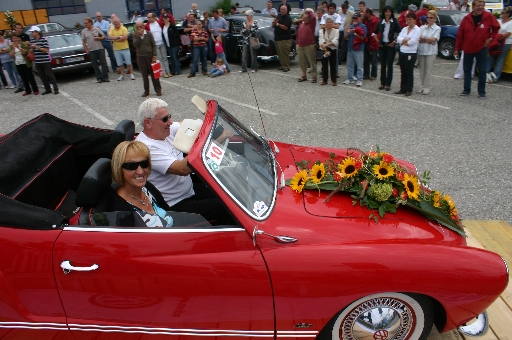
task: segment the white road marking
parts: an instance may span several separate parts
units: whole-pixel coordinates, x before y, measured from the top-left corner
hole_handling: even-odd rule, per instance
[[[114,125],[114,123],[102,115],[91,108],[85,104],[74,98],[72,96],[65,92],[59,89],[59,93],[79,106],[91,114],[95,117],[103,122],[108,125]]]
[[[463,78],[457,79],[456,79],[452,77],[448,77],[436,75],[433,75],[433,77],[444,79],[452,79],[456,81],[460,81],[461,83],[462,86],[463,84]],[[495,83],[490,84],[488,83],[487,82],[486,86],[494,86],[506,88],[512,88],[511,86],[503,85]],[[472,79],[472,82],[478,82],[478,79]]]
[[[257,110],[272,115],[278,115],[280,114],[269,110],[259,108],[256,106],[250,105],[236,101],[232,99],[221,96],[208,92],[200,90],[195,88],[189,87],[175,83],[171,82],[167,80],[160,79],[160,81],[168,84],[188,90],[197,92],[212,97],[214,97],[218,98],[224,102],[228,102],[242,106],[250,109]]]
[[[413,102],[418,104],[431,106],[443,109],[450,110],[450,107],[443,106],[435,104],[412,99],[405,97],[399,97],[396,95],[391,95],[384,93],[378,92],[353,85],[344,85],[340,83],[337,85],[347,89],[361,91],[370,93],[391,98],[399,99],[402,101],[406,101]],[[262,70],[258,72],[264,72],[274,74],[279,74],[279,72]],[[295,78],[295,76],[286,74],[281,74],[281,76]]]

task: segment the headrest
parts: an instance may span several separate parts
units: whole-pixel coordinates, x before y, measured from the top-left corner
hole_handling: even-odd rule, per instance
[[[109,153],[111,156],[118,144],[124,141],[131,141],[134,139],[135,131],[135,123],[131,120],[122,120],[116,127],[110,139],[109,144]]]
[[[109,188],[112,182],[111,169],[111,163],[110,159],[104,158],[100,158],[92,165],[84,176],[78,188],[75,204],[79,207],[93,207],[97,205],[98,199],[103,192],[108,188]]]

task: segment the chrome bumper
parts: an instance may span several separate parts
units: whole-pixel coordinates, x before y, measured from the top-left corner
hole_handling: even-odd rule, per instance
[[[477,316],[475,320],[470,324],[466,324],[465,326],[460,326],[458,329],[461,333],[467,336],[471,336],[476,337],[484,335],[487,331],[488,330],[489,322],[488,317],[486,311],[484,311],[484,312]]]
[[[274,56],[257,56],[257,60],[266,61],[264,62],[278,60],[278,56],[276,55],[272,55]]]

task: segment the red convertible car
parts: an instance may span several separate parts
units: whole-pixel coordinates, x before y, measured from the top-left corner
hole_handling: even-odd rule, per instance
[[[498,254],[467,246],[463,236],[406,206],[376,221],[369,219],[367,207],[353,206],[349,195],[339,193],[324,204],[327,192],[310,190],[299,193],[284,185],[283,177],[291,178],[297,170],[296,161],[346,155],[346,150],[300,146],[267,140],[246,127],[214,101],[209,101],[203,123],[187,156],[196,180],[203,180],[223,202],[236,222],[232,225],[213,225],[197,214],[173,213],[174,225],[168,228],[146,228],[137,223],[131,212],[102,211],[102,192],[112,185],[109,159],[111,150],[120,141],[133,138],[134,122],[124,121],[114,131],[71,124],[47,113],[39,116],[0,138],[0,339],[130,339],[231,340],[284,339],[288,340],[397,339],[426,339],[434,324],[442,333],[459,327],[467,335],[477,335],[485,332],[488,322],[485,311],[508,285],[508,266]],[[222,129],[231,129],[235,135],[220,146],[214,139]]]

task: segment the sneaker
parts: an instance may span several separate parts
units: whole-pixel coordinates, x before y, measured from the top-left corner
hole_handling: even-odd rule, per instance
[[[471,93],[463,91],[464,92],[460,93],[460,96],[467,96]]]
[[[357,80],[357,77],[355,76],[353,76],[353,80]]]
[[[491,77],[491,75],[492,74],[488,73],[486,75],[486,82],[490,84],[494,82],[493,81]]]
[[[347,79],[347,80],[342,83],[346,85],[354,84],[354,82],[350,80]]]
[[[17,88],[13,85],[12,85],[8,87],[8,89],[12,89]]]
[[[135,77],[133,73],[131,75],[131,80],[135,80]]]
[[[242,71],[239,71],[239,73],[245,73],[248,71],[244,70],[240,70]]]
[[[255,73],[256,71],[255,70],[251,70],[251,73]]]
[[[357,81],[356,84],[356,86],[360,87],[362,85],[362,81]]]
[[[478,98],[479,97],[481,99],[485,99],[486,97],[486,95],[484,94],[479,94]]]
[[[497,81],[497,77],[494,72],[490,72],[490,75],[492,82],[496,83]]]
[[[124,80],[124,76],[121,75],[117,80],[119,81],[123,81]]]

